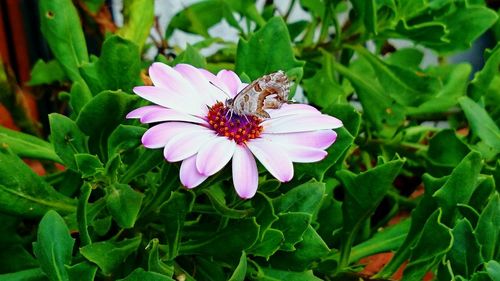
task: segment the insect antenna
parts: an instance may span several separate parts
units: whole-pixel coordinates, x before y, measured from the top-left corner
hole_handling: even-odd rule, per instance
[[[211,84],[222,92],[229,98],[231,98],[231,97],[228,93],[218,86],[211,81],[208,82]]]

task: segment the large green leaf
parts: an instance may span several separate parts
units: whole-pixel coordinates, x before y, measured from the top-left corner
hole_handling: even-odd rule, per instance
[[[107,187],[107,191],[106,204],[107,208],[119,226],[123,228],[132,228],[134,225],[138,217],[144,195],[141,193],[132,189],[129,185],[125,184],[120,184],[116,183]]]
[[[448,259],[455,275],[460,275],[468,279],[474,273],[477,266],[483,262],[480,249],[481,248],[474,235],[472,227],[470,223],[466,218],[458,221],[452,232],[453,238],[453,244],[451,249],[446,255],[446,259]]]
[[[275,17],[270,20],[260,29],[247,40],[240,39],[238,45],[235,70],[239,74],[246,73],[252,80],[278,70],[283,70],[289,74],[295,74],[301,79],[302,73],[302,69],[303,63],[295,59],[286,25],[281,17]],[[266,42],[273,42],[271,44]]]
[[[94,62],[83,65],[81,71],[82,75],[87,83],[94,96],[105,90],[121,90],[125,92],[130,93],[133,87],[140,84],[140,75],[141,65],[139,47],[134,43],[119,36],[111,36],[103,43],[100,57]]]
[[[274,199],[273,204],[275,210],[278,214],[282,213],[295,212],[302,212],[314,215],[316,214],[321,204],[320,204],[322,200],[325,195],[325,183],[313,182],[305,183],[294,188],[283,195]]]
[[[53,60],[46,62],[40,59],[35,64],[31,72],[31,80],[27,83],[31,86],[46,84],[50,84],[56,82],[62,82],[68,79],[61,65],[57,60]]]
[[[481,245],[481,252],[482,256],[485,261],[494,259],[498,258],[500,251],[500,230],[498,226],[500,225],[500,197],[498,193],[494,193],[496,194],[490,199],[488,204],[481,213],[477,226],[475,230],[475,234],[478,241]]]
[[[245,252],[242,252],[242,254],[240,258],[240,260],[235,270],[231,276],[228,280],[231,281],[244,281],[245,279],[247,268],[247,258]]]
[[[61,65],[69,78],[73,81],[83,81],[79,73],[79,68],[83,63],[88,62],[88,58],[87,47],[77,11],[74,6],[71,0],[41,0],[39,3],[39,15],[42,32],[52,52],[57,60]]]
[[[62,163],[61,159],[54,150],[53,146],[49,143],[37,137],[20,132],[16,131],[0,126],[0,144],[8,147],[17,155],[22,158],[40,159],[53,161],[55,162]]]
[[[475,74],[474,78],[471,82],[470,87],[471,93],[474,99],[478,99],[486,94],[495,76],[498,75],[498,68],[500,64],[500,43],[497,43],[497,45],[494,49],[486,51],[485,57],[488,56],[485,64],[482,69]]]
[[[154,22],[154,0],[127,0],[123,2],[123,8],[124,24],[117,33],[127,39],[135,43],[136,43],[141,50],[143,46],[150,33],[151,28]]]
[[[339,265],[341,268],[347,265],[352,245],[355,237],[364,221],[370,217],[382,200],[391,186],[393,181],[399,173],[405,161],[401,159],[397,159],[384,163],[382,162],[376,167],[358,175],[352,173],[346,170],[342,170],[337,173],[345,188],[346,195],[342,206],[343,214],[342,241],[341,255]]]
[[[52,209],[64,214],[72,213],[76,211],[76,202],[73,200],[57,192],[40,177],[33,172],[24,162],[4,146],[0,146],[0,210],[5,213],[12,214],[22,217],[29,217],[34,218],[43,216],[47,211]]]
[[[50,280],[70,280],[66,266],[69,266],[71,263],[74,240],[70,235],[69,230],[61,216],[56,212],[51,210],[46,213],[40,222],[38,231],[37,242],[33,244],[34,252],[37,257],[41,267]]]

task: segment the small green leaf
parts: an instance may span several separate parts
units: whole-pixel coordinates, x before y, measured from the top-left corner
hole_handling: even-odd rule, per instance
[[[429,140],[429,147],[427,152],[427,156],[433,165],[445,166],[451,169],[457,166],[462,160],[470,151],[467,145],[462,140],[458,138],[454,130],[446,129],[439,132],[435,135]]]
[[[489,58],[486,61],[482,69],[476,73],[473,80],[471,81],[470,86],[472,97],[477,100],[481,97],[485,96],[495,76],[498,75],[498,68],[500,64],[500,43],[497,43],[497,46],[491,50],[487,50],[485,56],[489,54]]]
[[[253,245],[247,252],[255,256],[259,256],[263,257],[267,259],[280,249],[281,246],[285,239],[283,234],[280,230],[269,228],[263,232],[261,240]]]
[[[103,241],[94,243],[80,248],[80,253],[88,260],[98,265],[105,275],[110,275],[120,266],[129,255],[136,251],[140,244],[141,240],[141,236],[123,240],[118,242],[112,241]]]
[[[57,60],[53,60],[46,62],[40,59],[35,63],[31,72],[31,78],[27,85],[34,86],[46,84],[51,84],[55,82],[61,82],[66,81],[67,77],[61,65]]]
[[[155,238],[149,242],[149,243],[146,249],[149,252],[148,257],[148,271],[152,272],[156,272],[167,276],[172,277],[174,273],[174,269],[173,266],[170,266],[164,263],[161,259],[159,251],[159,240]]]
[[[301,241],[304,233],[309,225],[311,221],[311,215],[307,213],[295,212],[291,212],[278,215],[279,219],[273,223],[272,227],[276,229],[281,231],[284,237],[284,240],[280,248],[281,250],[286,251],[292,251],[297,249],[293,246]]]
[[[80,153],[74,155],[78,171],[80,172],[83,178],[86,178],[95,176],[100,173],[104,172],[104,165],[96,155],[93,155],[85,153]]]
[[[141,206],[144,195],[143,194],[132,189],[129,185],[125,184],[120,184],[116,183],[116,184],[111,185],[106,188],[107,192],[106,203],[107,208],[119,226],[123,228],[132,228],[136,222]]]
[[[33,244],[35,254],[43,271],[46,273],[50,280],[70,280],[66,267],[71,264],[71,260],[74,242],[74,239],[70,236],[69,231],[62,217],[56,212],[51,210],[46,213],[40,222],[38,231],[37,242]]]
[[[55,162],[62,163],[62,161],[59,157],[55,152],[53,146],[49,143],[37,137],[20,132],[16,131],[0,126],[0,144],[8,146],[15,154],[22,158],[40,159],[53,161]]]
[[[168,259],[173,260],[178,254],[180,246],[180,241],[182,232],[187,214],[191,211],[194,203],[194,194],[190,192],[185,192],[177,191],[172,193],[168,201],[163,204],[160,208],[159,213],[164,223],[166,236],[168,243]]]
[[[485,262],[485,267],[488,274],[493,281],[500,281],[500,264],[498,261],[492,260],[486,263]]]
[[[173,64],[174,65],[181,63],[189,64],[196,67],[201,68],[206,68],[207,65],[205,57],[200,54],[197,49],[192,46],[188,44],[185,50],[182,52],[174,59]]]
[[[243,251],[238,264],[230,278],[227,280],[232,281],[244,281],[245,279],[247,268],[247,258],[245,252]]]
[[[65,71],[67,76],[73,81],[83,81],[79,73],[79,68],[83,63],[88,62],[88,56],[86,43],[78,13],[71,0],[41,0],[39,3],[39,15],[42,33],[55,57]]]
[[[206,194],[215,210],[224,217],[237,219],[240,218],[248,217],[252,210],[244,210],[234,209],[227,206],[225,201],[224,194],[223,190],[218,186],[213,186],[209,189],[204,189],[202,193]]]
[[[120,154],[141,144],[140,140],[141,136],[146,132],[146,128],[136,126],[126,125],[120,124],[111,134],[108,139],[108,157],[111,158],[115,154]]]
[[[474,235],[472,227],[470,223],[467,219],[460,219],[452,230],[453,240],[453,244],[450,250],[446,255],[446,259],[450,261],[451,266],[455,275],[461,275],[462,277],[469,278],[475,271],[476,267],[483,262],[480,249],[481,247],[478,243]]]
[[[97,271],[97,267],[88,262],[82,262],[67,268],[69,275],[70,280],[88,281],[92,281],[95,280],[95,276]]]
[[[136,160],[132,164],[128,166],[126,173],[123,174],[120,180],[120,182],[124,183],[128,183],[139,176],[144,174],[148,172],[155,167],[164,162],[164,158],[163,154],[161,150],[155,150],[147,149],[143,147],[138,147],[138,156]]]
[[[86,85],[81,82],[74,82],[71,87],[70,96],[70,105],[76,115],[78,115],[82,109],[92,98],[92,94]]]
[[[267,22],[263,27],[250,37],[248,41],[241,39],[238,44],[235,70],[238,74],[245,73],[252,79],[255,79],[269,73],[280,70],[287,72],[296,69],[300,69],[300,79],[302,75],[302,67],[304,63],[295,59],[290,39],[286,25],[281,17],[274,17]],[[263,44],[263,42],[273,42],[273,44]]]
[[[87,142],[87,138],[80,130],[75,122],[66,116],[57,113],[49,114],[49,120],[51,132],[50,138],[51,142],[54,146],[55,151],[63,161],[66,166],[74,171],[78,170],[74,155],[80,153],[88,153]]]
[[[485,143],[493,148],[498,152],[500,151],[500,130],[485,110],[485,109],[481,107],[471,99],[467,97],[463,97],[458,100],[469,122],[469,124],[473,132],[482,139]]]
[[[258,280],[263,280],[276,281],[280,280],[295,281],[320,281],[323,280],[315,276],[312,270],[309,270],[301,272],[296,272],[292,271],[275,269],[270,267],[258,267],[258,272],[256,278]],[[254,266],[258,266],[255,263]]]
[[[23,270],[19,271],[10,273],[2,274],[0,274],[0,280],[13,281],[21,280],[38,281],[46,281],[47,277],[44,273],[40,268],[35,268],[31,269]]]
[[[117,34],[137,44],[141,50],[145,43],[150,33],[151,28],[154,22],[154,0],[127,0],[123,2],[123,9],[124,25],[118,30]]]

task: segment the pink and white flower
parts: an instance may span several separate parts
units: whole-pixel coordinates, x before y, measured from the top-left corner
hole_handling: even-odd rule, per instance
[[[148,72],[155,86],[139,86],[134,88],[134,92],[141,97],[155,104],[141,107],[129,113],[126,118],[139,118],[142,123],[158,123],[145,132],[142,138],[143,145],[148,148],[163,148],[165,159],[170,162],[182,161],[180,172],[180,180],[185,187],[193,188],[199,185],[210,176],[218,172],[231,161],[233,183],[237,193],[242,198],[249,199],[255,195],[258,185],[258,172],[255,158],[277,179],[282,182],[290,181],[294,175],[293,162],[308,163],[322,160],[328,153],[324,150],[335,142],[337,134],[332,129],[342,127],[342,122],[336,118],[323,114],[311,106],[303,104],[284,104],[278,109],[266,109],[271,117],[263,120],[254,116],[242,116],[226,114],[228,109],[224,106],[224,101],[237,95],[247,84],[241,82],[234,72],[222,69],[217,75],[184,63],[171,67],[161,63],[153,63]]]

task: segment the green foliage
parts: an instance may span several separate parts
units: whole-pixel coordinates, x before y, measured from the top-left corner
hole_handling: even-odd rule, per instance
[[[103,0],[42,0],[38,2],[42,33],[55,59],[35,63],[29,85],[59,95],[60,111],[48,114],[48,126],[37,136],[0,127],[0,280],[311,280],[359,280],[364,277],[362,259],[378,253],[395,252],[391,260],[372,277],[382,280],[391,280],[397,271],[403,272],[402,280],[420,280],[430,272],[438,280],[492,281],[500,279],[500,195],[500,128],[500,46],[498,42],[475,56],[484,58],[484,66],[477,71],[469,62],[451,63],[450,55],[467,49],[490,29],[498,36],[498,13],[479,0],[376,0],[360,1],[303,0],[290,2],[311,16],[294,22],[291,9],[279,1],[266,1],[262,10],[254,1],[205,0],[185,5],[169,22],[161,42],[146,43],[154,22],[154,1],[124,0],[124,26],[95,39],[89,30],[99,25],[97,13],[106,8]],[[233,69],[246,83],[272,71],[284,70],[291,80],[291,96],[343,121],[334,144],[326,149],[328,155],[318,163],[294,163],[294,179],[282,184],[259,166],[259,187],[256,195],[247,201],[237,197],[228,167],[190,191],[182,187],[179,181],[180,164],[165,162],[162,151],[141,146],[141,138],[150,127],[124,117],[133,109],[147,104],[133,94],[133,87],[151,84],[145,73],[154,60],[173,66],[183,62],[215,73],[222,69]],[[176,30],[198,35],[203,38],[182,48],[173,44]],[[214,33],[213,27],[224,21],[240,35],[232,41]],[[24,160],[38,160],[46,174],[38,176]],[[103,42],[94,49],[96,55],[87,53],[87,43]],[[13,88],[2,75],[0,91]],[[392,221],[410,213],[409,217],[391,226]]]

